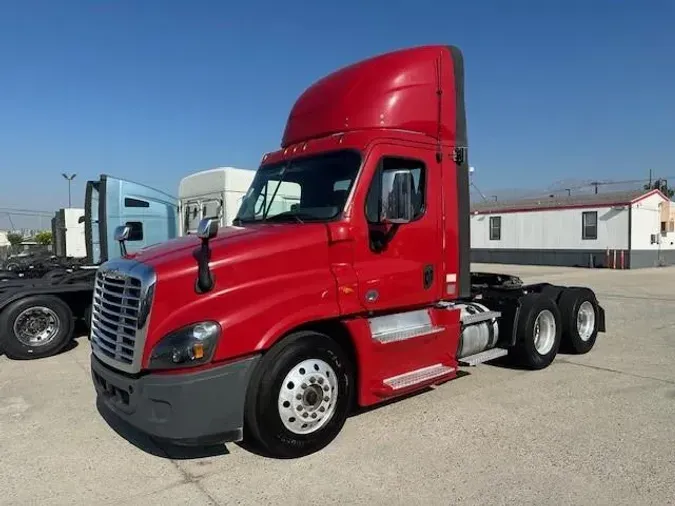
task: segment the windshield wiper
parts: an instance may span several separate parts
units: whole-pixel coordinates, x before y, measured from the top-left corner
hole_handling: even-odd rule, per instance
[[[304,221],[301,219],[299,214],[292,212],[285,212],[270,217],[266,220],[271,221],[279,221],[284,220],[284,222],[286,218],[291,218],[295,219],[298,223],[304,224]],[[308,217],[312,218],[311,216]]]
[[[269,204],[263,211],[262,221],[265,222],[267,218],[267,215],[270,209],[276,195],[281,184],[284,180],[285,174],[290,167],[292,162],[288,162],[288,164],[284,166],[283,170],[281,172],[280,176],[279,181],[274,191],[274,192],[269,200]]]

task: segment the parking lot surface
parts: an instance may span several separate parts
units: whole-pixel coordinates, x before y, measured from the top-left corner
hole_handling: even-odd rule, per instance
[[[164,448],[100,416],[89,376],[89,346],[86,338],[77,339],[77,346],[57,356],[35,361],[12,361],[0,356],[0,504],[72,505],[77,504],[247,504],[395,505],[402,504],[445,505],[451,504],[662,505],[675,503],[675,268],[621,271],[487,265],[474,265],[473,269],[514,273],[526,280],[591,286],[606,309],[608,332],[601,335],[592,353],[582,356],[559,355],[551,367],[535,372],[483,364],[469,370],[470,374],[424,393],[350,418],[339,437],[325,450],[303,459],[288,461],[260,457],[235,444],[199,452]]]

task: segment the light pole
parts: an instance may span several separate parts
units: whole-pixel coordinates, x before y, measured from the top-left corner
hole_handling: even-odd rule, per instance
[[[65,173],[62,173],[62,175],[68,182],[68,208],[71,208],[71,184],[72,180],[77,176],[74,172],[73,174],[69,176]]]

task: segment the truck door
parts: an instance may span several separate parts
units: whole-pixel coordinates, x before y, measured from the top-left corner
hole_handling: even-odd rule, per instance
[[[442,239],[440,187],[440,164],[436,161],[434,149],[408,145],[379,144],[371,149],[365,162],[361,179],[368,182],[367,192],[359,192],[361,199],[356,199],[352,210],[357,232],[355,247],[354,265],[361,305],[368,310],[375,311],[429,304],[439,299],[442,293]],[[414,184],[413,193],[414,219],[406,224],[385,226],[378,223],[381,190],[380,179],[382,171],[405,169],[412,171]]]
[[[119,257],[119,246],[114,239],[114,229],[121,224],[131,226],[131,232],[127,241],[127,251],[131,253],[145,247],[177,237],[179,228],[178,203],[177,199],[159,190],[137,183],[103,174],[99,182],[98,230],[100,257],[100,262]]]

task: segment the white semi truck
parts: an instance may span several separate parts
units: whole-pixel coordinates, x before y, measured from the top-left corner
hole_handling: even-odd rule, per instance
[[[179,184],[179,207],[180,225],[179,234],[182,236],[196,233],[199,222],[206,217],[217,217],[220,227],[231,226],[239,210],[242,200],[246,194],[253,179],[256,174],[255,170],[244,169],[233,167],[220,167],[194,173],[182,179]],[[300,188],[298,184],[290,181],[283,181],[279,186],[277,181],[271,180],[268,188],[260,194],[256,209],[257,213],[262,214],[264,207],[271,201],[272,214],[284,211],[290,210],[293,205],[299,203]],[[274,198],[270,198],[276,190],[277,194]]]

